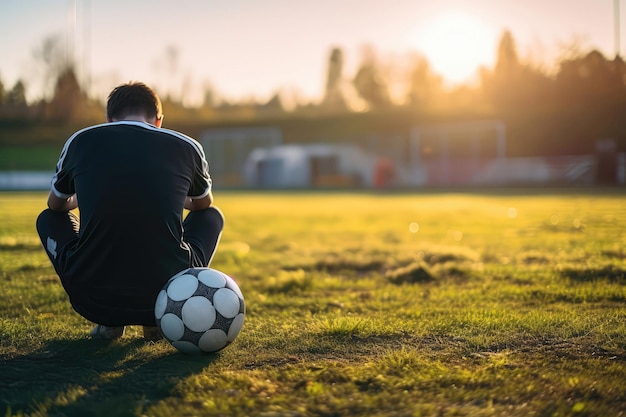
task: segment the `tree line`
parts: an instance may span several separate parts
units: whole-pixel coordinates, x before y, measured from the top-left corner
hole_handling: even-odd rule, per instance
[[[549,141],[542,146],[558,148],[561,152],[565,143],[572,145],[572,153],[588,152],[594,141],[600,138],[610,136],[617,140],[618,146],[623,150],[626,127],[623,115],[626,110],[626,65],[620,55],[609,59],[596,49],[586,52],[576,51],[561,59],[553,72],[527,62],[519,56],[513,35],[506,30],[500,38],[493,68],[481,68],[479,84],[446,88],[443,79],[431,67],[427,59],[417,54],[411,55],[403,69],[378,57],[373,49],[366,50],[355,74],[348,76],[344,73],[344,51],[335,47],[329,53],[323,97],[319,102],[300,102],[290,108],[284,105],[284,96],[278,92],[264,103],[251,100],[235,103],[219,100],[215,92],[208,89],[204,93],[205,100],[198,106],[185,106],[182,99],[163,98],[168,120],[199,120],[209,122],[224,120],[256,120],[306,116],[323,116],[359,113],[376,114],[398,112],[420,119],[429,115],[450,116],[464,114],[470,117],[497,118],[507,121],[509,136],[519,134],[518,141]],[[102,121],[103,100],[90,98],[76,75],[76,65],[54,65],[54,87],[50,98],[28,103],[26,99],[27,85],[22,79],[9,88],[0,81],[0,120],[17,119],[35,119],[59,122]],[[554,138],[558,145],[550,145],[549,138]]]

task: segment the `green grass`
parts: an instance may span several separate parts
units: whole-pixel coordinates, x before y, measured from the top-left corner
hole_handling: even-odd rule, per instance
[[[0,171],[53,171],[58,161],[60,151],[60,147],[56,145],[42,146],[4,146],[0,145]]]
[[[165,342],[144,342],[133,326],[122,340],[110,343],[93,341],[86,337],[91,324],[73,312],[37,238],[33,223],[45,202],[45,193],[0,193],[0,308],[0,412],[6,416],[354,416],[619,416],[626,410],[626,203],[624,191],[547,191],[543,192],[374,194],[364,193],[226,193],[216,190],[216,201],[228,219],[221,244],[212,266],[235,277],[246,297],[247,315],[243,330],[233,344],[217,355],[187,358]]]

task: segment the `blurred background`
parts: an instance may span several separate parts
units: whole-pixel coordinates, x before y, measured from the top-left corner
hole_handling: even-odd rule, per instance
[[[396,188],[522,186],[622,186],[626,185],[626,67],[622,57],[622,6],[619,0],[472,0],[456,1],[386,0],[300,1],[276,0],[188,1],[0,0],[0,181],[0,189],[47,189],[63,143],[78,129],[104,121],[104,103],[111,88],[130,80],[149,83],[163,99],[166,126],[194,137],[204,145],[216,188],[296,189],[301,188]]]

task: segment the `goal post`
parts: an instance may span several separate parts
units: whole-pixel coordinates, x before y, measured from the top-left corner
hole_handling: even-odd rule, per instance
[[[480,120],[472,121],[419,126],[411,127],[409,138],[409,149],[408,168],[411,185],[468,185],[473,183],[473,178],[484,168],[485,164],[497,161],[504,161],[506,157],[506,131],[505,124],[499,120]]]

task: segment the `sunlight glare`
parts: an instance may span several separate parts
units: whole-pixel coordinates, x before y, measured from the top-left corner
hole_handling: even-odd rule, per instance
[[[427,58],[434,71],[443,77],[446,82],[454,85],[473,81],[480,66],[492,67],[496,51],[496,35],[494,30],[478,18],[461,12],[450,12],[430,20],[427,24],[417,27],[408,34],[409,40],[414,47]]]

